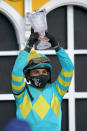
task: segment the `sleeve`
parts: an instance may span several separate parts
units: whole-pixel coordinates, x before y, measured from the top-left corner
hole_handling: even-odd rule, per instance
[[[15,97],[20,98],[18,97],[22,96],[23,93],[25,88],[24,76],[23,71],[24,67],[28,64],[27,59],[28,61],[29,53],[27,52],[22,50],[22,52],[21,50],[15,62],[12,72],[12,91],[15,96]]]
[[[54,83],[54,84],[56,87],[58,93],[61,98],[62,99],[64,95],[68,90],[71,83],[72,78],[74,69],[74,67],[68,55],[62,47],[58,52],[56,52],[57,55],[59,60],[62,67],[61,71],[57,79]]]

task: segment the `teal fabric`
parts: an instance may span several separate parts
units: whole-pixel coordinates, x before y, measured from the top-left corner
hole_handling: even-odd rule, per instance
[[[32,102],[25,87],[25,85],[21,87],[21,86],[24,82],[24,79],[20,80],[22,81],[16,80],[12,80],[13,85],[15,85],[15,90],[13,86],[12,88],[14,93],[19,93],[25,88],[24,92],[18,97],[15,95],[16,104],[17,108],[16,115],[18,119],[23,119],[29,123],[30,125],[31,123],[32,131],[61,131],[61,121],[62,117],[61,104],[64,94],[66,93],[69,88],[69,85],[67,86],[63,84],[68,84],[66,83],[71,82],[72,76],[68,77],[65,77],[60,71],[60,75],[58,76],[59,79],[59,77],[65,82],[61,83],[58,81],[58,78],[55,82],[51,83],[47,83],[44,89],[41,91],[33,87],[29,84],[28,83],[28,87],[32,96],[34,97],[34,100]],[[29,100],[31,103],[33,107],[35,103],[36,103],[39,97],[42,96],[48,104],[50,107],[46,114],[44,118],[42,120],[41,118],[33,108],[31,110],[26,117],[27,118],[24,118],[21,112],[20,108],[20,104],[24,102],[23,101],[26,95],[28,95]],[[12,73],[12,75],[13,75],[19,79],[19,77],[24,77],[23,71],[24,67],[28,64],[27,60],[30,55],[30,54],[24,51],[21,51],[19,54],[19,55],[16,60]],[[62,67],[63,71],[67,72],[68,73],[73,71],[74,69],[74,67],[69,57],[66,52],[65,52],[63,48],[62,48],[56,53]],[[54,110],[53,110],[51,106],[53,98],[54,95],[55,97],[54,101],[53,102],[56,107],[59,101],[59,113],[58,117],[57,115]],[[66,92],[62,95],[62,91]],[[45,55],[41,55],[39,56],[43,56]],[[57,90],[57,85],[58,87],[58,89]],[[60,91],[58,90],[59,89],[60,89]],[[44,108],[44,105],[43,106]],[[27,109],[27,106],[26,107]]]
[[[50,64],[46,63],[42,63],[37,65],[36,65],[32,67],[26,68],[28,69],[24,71],[27,71],[29,69],[33,69],[37,68],[41,66],[46,66],[50,69],[52,69],[52,66]]]

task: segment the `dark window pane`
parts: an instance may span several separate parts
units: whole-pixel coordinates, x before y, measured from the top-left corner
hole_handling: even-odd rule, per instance
[[[16,106],[15,101],[0,101],[0,131],[2,131],[2,130],[5,126],[12,118],[16,117]]]
[[[75,58],[75,88],[76,86],[75,90],[79,92],[86,92],[87,90],[87,55],[76,55]]]
[[[63,100],[62,105],[62,120],[61,131],[69,131],[68,126],[68,100]]]
[[[11,74],[13,67],[16,57],[17,56],[8,56],[10,57],[6,56],[2,56],[4,57],[0,57],[0,93],[2,94],[6,93],[10,93],[11,91]]]
[[[49,33],[50,33],[55,37],[58,42],[59,39],[61,43],[61,47],[62,45],[66,50],[67,46],[67,19],[66,8],[64,5],[63,7],[57,8],[48,13],[47,16],[48,29]]]
[[[14,50],[18,50],[18,45],[16,36],[15,31],[11,23],[8,19],[7,17],[0,13],[0,51]]]
[[[49,55],[47,56],[51,59],[51,63],[53,68],[52,67],[51,77],[51,81],[54,82],[57,78],[61,70],[61,66],[58,59],[56,55],[50,55],[49,57]]]
[[[84,100],[76,100],[76,131],[87,131],[87,99],[82,99]]]
[[[87,25],[86,27],[87,23],[87,10],[82,8],[76,7],[74,7],[74,27],[75,35],[74,33],[75,37],[75,49],[87,49]]]

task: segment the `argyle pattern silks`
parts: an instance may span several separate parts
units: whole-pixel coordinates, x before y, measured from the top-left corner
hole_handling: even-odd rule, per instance
[[[58,52],[56,52],[58,58],[62,67],[62,69],[56,81],[52,83],[53,84],[48,83],[45,88],[41,91],[35,88],[30,85],[28,85],[28,87],[33,97],[34,97],[34,101],[31,101],[26,89],[25,88],[24,76],[23,71],[24,67],[27,65],[30,54],[22,50],[16,60],[12,73],[12,91],[14,92],[15,96],[16,103],[17,107],[17,113],[16,111],[17,118],[22,119],[24,119],[32,125],[33,131],[42,131],[46,130],[53,131],[60,131],[61,129],[61,104],[63,97],[68,90],[71,83],[73,72],[74,67],[69,57],[62,47]]]
[[[42,95],[39,96],[37,100],[33,106],[32,105],[28,97],[28,95],[25,96],[22,103],[19,105],[20,109],[20,111],[24,119],[25,119],[32,109],[37,113],[39,117],[43,120],[50,108],[52,108],[52,109],[57,116],[58,118],[59,114],[60,104],[56,96],[53,94],[53,96],[52,101],[50,106],[48,103]]]

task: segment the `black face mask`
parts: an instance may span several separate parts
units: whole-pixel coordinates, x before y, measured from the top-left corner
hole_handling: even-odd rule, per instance
[[[44,88],[49,79],[49,75],[41,75],[39,76],[34,76],[30,77],[30,81],[33,86],[39,88]]]

